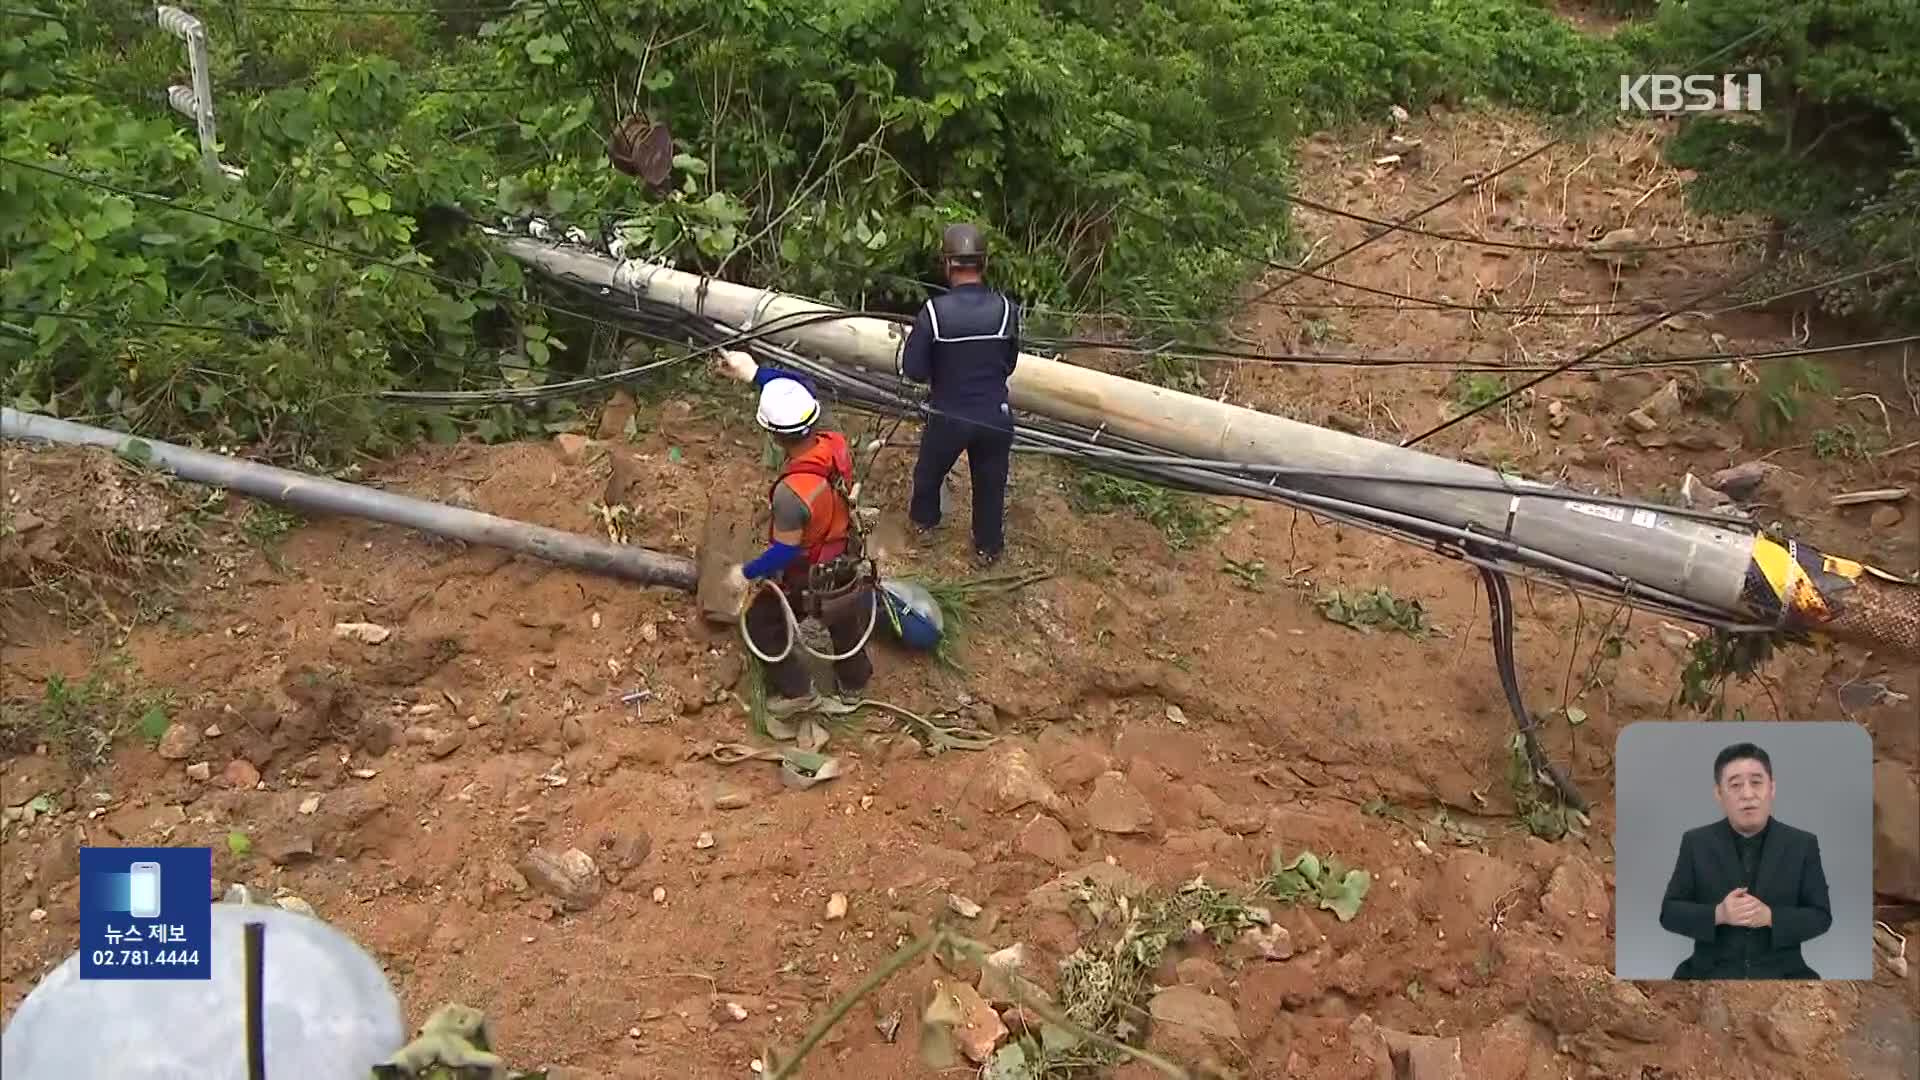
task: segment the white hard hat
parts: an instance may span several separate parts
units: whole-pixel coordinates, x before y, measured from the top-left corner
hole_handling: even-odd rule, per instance
[[[777,434],[801,434],[810,428],[819,417],[819,404],[805,386],[793,379],[779,378],[767,382],[760,395],[757,419],[762,427]]]

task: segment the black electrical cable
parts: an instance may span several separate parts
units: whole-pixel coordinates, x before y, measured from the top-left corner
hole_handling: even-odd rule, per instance
[[[1195,458],[1184,455],[1132,454],[1135,465],[1182,465],[1248,477],[1287,478],[1341,482],[1395,484],[1492,493],[1510,496],[1564,500],[1573,493],[1545,486],[1531,487],[1513,483],[1445,480],[1376,473],[1328,471]],[[829,312],[796,312],[771,320],[748,332],[736,331],[713,319],[700,319],[710,328],[703,337],[708,343],[699,353],[593,378],[529,390],[554,392],[543,396],[555,396],[620,381],[651,369],[721,349],[740,347],[811,324],[846,317],[859,317],[857,313]],[[1743,528],[1751,523],[1716,512],[1666,506],[1641,500],[1582,494],[1579,501],[1644,510],[1675,517]],[[484,400],[492,391],[444,392],[413,392],[389,391],[382,396],[411,401],[446,400],[469,402]],[[802,371],[833,384],[848,377],[837,369],[802,361]],[[861,387],[871,395],[899,397],[899,387],[867,381]],[[528,390],[501,391],[523,401]],[[925,415],[947,415],[927,406],[920,406]],[[686,313],[675,307],[684,322]]]
[[[1575,308],[1537,308],[1526,305],[1478,305],[1455,302],[1379,288],[1325,275],[1314,270],[1297,268],[1240,248],[1221,244],[1211,244],[1216,249],[1265,266],[1322,282],[1337,287],[1398,300],[1436,310],[1452,310],[1485,314],[1548,315],[1555,317],[1580,318],[1644,313],[1645,309],[1582,310]],[[1170,220],[1132,206],[1121,209],[1177,234],[1186,231]],[[1869,210],[1852,220],[1856,223],[1863,218],[1888,211],[1884,205]],[[1767,302],[1778,297],[1731,306],[1720,310],[1730,311]],[[1683,313],[1690,308],[1665,309],[1663,318]],[[1332,309],[1342,309],[1348,305],[1326,305]],[[1702,314],[1719,313],[1713,309]]]
[[[1148,478],[1165,487],[1282,502],[1366,527],[1437,545],[1436,549],[1482,566],[1486,559],[1459,552],[1458,544],[1473,543],[1483,550],[1490,547],[1551,575],[1567,579],[1577,591],[1611,600],[1625,599],[1637,606],[1736,631],[1765,630],[1771,627],[1729,620],[1724,613],[1671,593],[1606,574],[1508,541],[1488,538],[1485,534],[1443,525],[1337,499],[1196,469],[1129,467],[1111,457],[1130,440],[1107,437],[1109,446],[1096,446],[1092,440],[1102,437],[1100,432],[1050,436],[1044,432],[1075,431],[1074,425],[1043,419],[1038,422],[1023,421],[1015,437],[1024,443],[1042,442],[1057,452],[1069,452],[1100,469]],[[758,342],[748,350],[770,353],[775,361],[830,383],[842,376],[838,370]],[[934,410],[894,397],[890,409],[930,414]],[[1721,521],[1717,523],[1751,528],[1744,522]],[[1660,513],[1670,513],[1674,508],[1658,507]]]
[[[1351,255],[1453,201],[1470,191],[1476,190],[1511,170],[1563,143],[1564,137],[1554,139],[1532,151],[1501,166],[1489,174],[1462,185],[1441,198],[1408,215],[1399,222],[1391,223],[1386,231],[1365,237],[1305,268],[1298,270],[1280,282],[1267,288],[1243,305],[1249,308],[1303,277],[1318,277],[1317,272]]]
[[[1030,338],[1035,343],[1055,348],[1100,350],[1151,357],[1246,364],[1256,366],[1282,366],[1439,369],[1462,372],[1513,373],[1555,370],[1555,365],[1449,361],[1431,358],[1355,355],[1259,352],[1224,349],[1152,349],[1101,342],[1096,339]],[[1700,353],[1672,355],[1653,359],[1587,364],[1582,370],[1631,371],[1785,359],[1906,344],[1920,341],[1920,333],[1901,336],[1761,352]],[[1831,281],[1807,287],[1813,289],[1828,287]]]
[[[245,994],[246,1049],[249,1080],[266,1080],[265,1058],[264,951],[264,922],[246,922],[243,927],[244,934],[243,951]]]
[[[1447,371],[1497,373],[1538,372],[1558,373],[1564,366],[1540,364],[1467,363],[1406,357],[1333,356],[1320,354],[1274,353],[1193,346],[1183,349],[1157,348],[1077,338],[1027,337],[1027,342],[1057,348],[1088,348],[1146,356],[1188,360],[1312,366],[1441,368]],[[1908,336],[1763,353],[1730,353],[1688,354],[1655,360],[1623,361],[1584,365],[1591,370],[1649,370],[1780,359],[1919,342],[1920,334]],[[1707,314],[1760,305],[1802,293],[1815,291],[1893,268],[1909,260],[1898,260],[1876,267],[1854,271],[1778,292],[1762,299],[1700,313]],[[911,318],[893,312],[853,311],[837,317],[872,318],[909,326]],[[613,300],[610,288],[576,281],[571,283],[601,300]],[[1661,322],[1694,310],[1689,309],[1661,312]]]
[[[1514,639],[1511,594],[1505,577],[1491,568],[1482,566],[1480,572],[1488,589],[1495,661],[1505,698],[1514,717],[1526,757],[1533,772],[1546,775],[1567,805],[1584,814],[1590,805],[1563,770],[1549,760],[1539,744],[1537,736],[1537,721],[1526,708],[1519,684],[1514,655]]]
[[[1412,446],[1467,419],[1499,404],[1526,390],[1558,375],[1665,322],[1673,316],[1669,313],[1656,316],[1601,344],[1593,347],[1540,375],[1504,392],[1492,399],[1457,415],[1402,443],[1403,447]],[[1692,308],[1707,300],[1730,291],[1766,272],[1769,268],[1765,263],[1750,271],[1702,293],[1682,308]],[[1883,270],[1920,259],[1920,256],[1909,256],[1882,267]],[[1829,232],[1829,237],[1843,231],[1850,226],[1843,224]]]
[[[1310,210],[1397,232],[1442,241],[1486,248],[1544,253],[1573,254],[1604,253],[1609,255],[1646,254],[1710,248],[1767,239],[1769,232],[1759,231],[1705,240],[1600,248],[1592,244],[1560,244],[1497,240],[1463,234],[1432,231],[1407,222],[1395,222],[1345,210],[1297,195],[1286,194],[1269,185],[1259,184],[1208,163],[1189,159],[1188,164],[1226,180],[1239,183],[1259,193],[1282,199]],[[1498,174],[1471,179],[1462,182],[1469,189],[1483,185]],[[1413,220],[1439,207],[1442,203],[1411,216]],[[1513,163],[1517,164],[1530,159],[1531,155]],[[1554,144],[1533,152],[1537,155]],[[1444,201],[1451,201],[1458,195],[1451,195]]]

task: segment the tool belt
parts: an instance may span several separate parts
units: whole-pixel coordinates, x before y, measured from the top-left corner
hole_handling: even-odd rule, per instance
[[[866,588],[878,587],[877,567],[873,560],[854,553],[851,542],[849,552],[826,562],[810,565],[792,584],[799,587],[803,594],[805,615],[824,620],[829,609],[844,606],[847,601],[863,596]]]

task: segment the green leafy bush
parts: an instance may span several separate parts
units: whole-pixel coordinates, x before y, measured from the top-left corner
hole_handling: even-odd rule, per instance
[[[1689,193],[1697,207],[1711,213],[1756,213],[1824,238],[1807,252],[1810,272],[1794,274],[1794,284],[1920,254],[1920,50],[1920,5],[1903,0],[1669,0],[1634,41],[1649,63],[1673,66],[1744,38],[1749,40],[1709,65],[1714,72],[1760,73],[1764,80],[1762,114],[1692,117],[1669,145],[1669,159],[1698,173]],[[1832,314],[1920,320],[1920,268],[1910,262],[1897,271],[1833,290],[1820,299]]]
[[[1532,0],[967,0],[709,3],[685,0],[619,7],[596,0],[522,0],[510,13],[277,17],[208,9],[222,161],[245,171],[237,182],[203,174],[191,123],[153,102],[165,85],[188,81],[182,43],[111,0],[51,0],[52,21],[8,15],[0,135],[6,155],[172,201],[160,204],[9,166],[0,177],[1,306],[80,317],[0,316],[0,347],[20,355],[0,389],[8,401],[149,432],[329,457],[422,432],[508,437],[530,425],[567,423],[566,408],[418,415],[378,405],[379,389],[539,383],[559,374],[617,366],[627,335],[563,311],[573,293],[541,291],[484,244],[471,222],[532,215],[623,235],[632,254],[858,306],[910,309],[936,272],[940,228],[959,217],[983,222],[995,246],[994,278],[1033,306],[1121,310],[1146,323],[1213,315],[1253,268],[1246,256],[1288,250],[1286,189],[1294,138],[1326,124],[1381,117],[1388,105],[1494,98],[1574,116],[1594,105],[1588,88],[1617,66],[1618,47],[1582,36]],[[609,166],[609,139],[637,111],[672,128],[674,173],[659,191]],[[187,212],[191,207],[257,226],[243,229]],[[1033,331],[1064,329],[1038,314]]]

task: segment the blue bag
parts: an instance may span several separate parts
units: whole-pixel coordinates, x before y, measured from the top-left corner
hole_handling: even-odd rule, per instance
[[[881,596],[885,609],[886,620],[898,641],[910,648],[921,651],[931,651],[938,647],[943,631],[942,616],[937,603],[927,590],[916,583],[887,579],[881,581]]]

